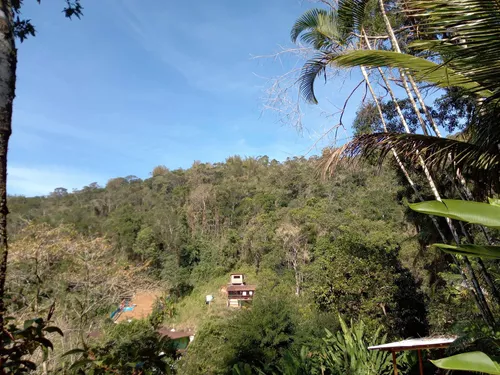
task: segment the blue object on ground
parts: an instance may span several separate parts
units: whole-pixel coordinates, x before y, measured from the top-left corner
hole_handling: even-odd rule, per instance
[[[124,312],[129,311],[133,311],[134,307],[135,306],[128,306],[123,309]]]

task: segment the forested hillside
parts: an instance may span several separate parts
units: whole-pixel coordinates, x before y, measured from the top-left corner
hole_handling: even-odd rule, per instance
[[[473,0],[312,0],[316,5],[299,2],[220,2],[216,4],[151,1],[147,8],[132,1],[113,2],[0,0],[0,374],[133,375],[359,375],[484,373],[500,375],[500,147],[500,74],[500,2]],[[195,162],[190,168],[172,170],[160,164],[144,180],[135,176],[116,177],[102,186],[94,182],[80,189],[62,185],[46,196],[18,196],[45,193],[56,180],[80,187],[89,179],[141,170],[160,161],[185,166],[198,157],[213,162],[236,152],[254,157],[233,156],[220,163]],[[275,120],[316,137],[311,146],[272,129]],[[268,58],[280,63],[256,73],[249,57]],[[255,103],[261,101],[276,117],[256,122]],[[66,29],[55,19],[65,19],[81,19]],[[311,158],[282,156],[300,154],[306,148]]]
[[[235,156],[220,164],[196,163],[187,170],[169,170],[161,165],[153,169],[150,178],[143,180],[133,176],[112,179],[103,187],[93,184],[72,192],[60,187],[46,197],[9,197],[10,231],[13,243],[8,282],[12,313],[25,317],[44,313],[55,302],[54,322],[66,332],[64,338],[57,340],[55,362],[61,364],[58,356],[64,351],[88,343],[88,332],[106,328],[107,319],[124,294],[143,288],[157,288],[172,297],[172,313],[162,315],[160,323],[196,330],[196,337],[181,368],[188,373],[226,373],[238,362],[253,363],[257,358],[268,366],[278,365],[284,358],[284,350],[299,352],[302,346],[312,344],[325,335],[324,328],[338,329],[339,314],[347,320],[363,320],[371,332],[380,327],[392,338],[412,337],[445,331],[465,311],[473,311],[469,298],[460,288],[445,256],[434,250],[421,254],[427,238],[417,235],[415,224],[406,216],[405,189],[390,166],[380,168],[364,164],[340,166],[330,179],[320,179],[317,159],[294,158],[281,163],[266,157],[246,158]],[[210,292],[218,298],[218,289],[228,282],[228,274],[242,270],[258,287],[253,310],[229,311],[226,307],[213,310],[205,305],[204,294]],[[267,337],[276,329],[276,341]],[[266,337],[274,343],[265,344]]]

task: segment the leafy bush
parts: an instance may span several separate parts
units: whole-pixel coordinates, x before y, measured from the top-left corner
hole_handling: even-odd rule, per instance
[[[0,358],[2,365],[3,374],[20,374],[29,373],[37,368],[37,364],[32,359],[33,354],[38,350],[42,351],[44,362],[48,357],[49,349],[53,349],[52,343],[45,335],[49,333],[57,333],[63,335],[62,331],[56,327],[48,325],[53,311],[51,308],[47,320],[40,318],[24,321],[22,328],[17,326],[13,321],[13,318],[6,318],[6,324],[5,329],[0,335],[0,339],[3,344],[0,350]]]
[[[369,346],[386,343],[386,335],[382,335],[380,327],[373,335],[369,335],[365,328],[363,321],[353,324],[352,320],[349,327],[341,317],[341,330],[334,334],[327,330],[327,334],[324,340],[325,344],[322,350],[325,366],[331,374],[340,375],[388,375],[392,373],[392,367],[390,353],[383,351],[373,351],[367,350]]]
[[[81,358],[73,364],[70,369],[75,374],[144,374],[172,374],[176,352],[172,341],[167,337],[163,337],[146,321],[137,320],[132,322],[113,325],[106,334],[101,344],[83,349],[77,349],[66,353],[67,355],[81,353]]]
[[[269,374],[273,369],[280,368],[288,352],[295,346],[298,335],[298,320],[292,304],[281,296],[261,293],[259,297],[255,299],[251,309],[237,311],[234,316],[226,319],[214,320],[204,326],[198,333],[185,358],[183,367],[186,374],[231,374],[234,368],[250,368],[255,372],[261,371]]]

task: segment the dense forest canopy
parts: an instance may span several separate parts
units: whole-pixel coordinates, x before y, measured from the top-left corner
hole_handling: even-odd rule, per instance
[[[165,318],[164,324],[197,330],[197,337],[187,358],[185,370],[192,374],[207,370],[214,344],[223,352],[240,345],[253,345],[269,333],[251,338],[251,328],[232,329],[229,341],[217,341],[214,333],[234,327],[227,319],[234,319],[236,327],[254,326],[252,319],[262,322],[269,309],[282,304],[284,330],[285,341],[276,348],[265,354],[241,349],[218,358],[217,371],[228,372],[238,361],[255,364],[256,358],[265,357],[263,366],[278,366],[284,358],[283,350],[299,351],[303,345],[313,345],[324,333],[324,328],[339,329],[338,313],[347,319],[364,320],[370,333],[381,327],[392,338],[414,337],[434,333],[445,333],[461,317],[472,318],[473,305],[444,255],[430,249],[423,258],[419,255],[430,239],[416,232],[420,222],[414,222],[405,205],[405,188],[388,164],[385,168],[363,164],[341,166],[330,180],[319,179],[318,159],[293,158],[281,163],[268,157],[246,158],[234,156],[221,163],[195,163],[187,170],[169,170],[161,165],[153,169],[150,179],[142,180],[133,176],[111,179],[104,188],[94,183],[72,193],[61,187],[45,197],[9,197],[12,212],[9,223],[12,243],[8,288],[12,311],[27,317],[34,312],[42,313],[56,300],[56,322],[67,331],[62,347],[75,346],[93,330],[106,328],[106,318],[119,302],[120,296],[146,286],[159,288],[175,299],[177,315]],[[202,291],[216,295],[233,271],[243,271],[258,287],[256,305],[251,317],[230,316],[225,309],[207,314]],[[244,352],[253,358],[240,357]]]

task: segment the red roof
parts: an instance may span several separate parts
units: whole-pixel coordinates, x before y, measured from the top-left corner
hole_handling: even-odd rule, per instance
[[[228,292],[233,291],[254,291],[256,290],[256,286],[254,285],[229,285],[228,284],[227,289]]]

